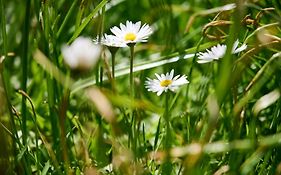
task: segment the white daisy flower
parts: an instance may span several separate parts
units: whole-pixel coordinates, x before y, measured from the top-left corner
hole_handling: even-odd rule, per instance
[[[101,46],[92,42],[90,38],[80,37],[78,37],[70,46],[64,45],[61,50],[64,58],[65,63],[72,69],[89,69],[97,62],[100,57],[101,51]]]
[[[180,77],[180,75],[173,77],[174,75],[174,70],[170,70],[172,71],[170,73],[162,74],[161,75],[155,74],[157,78],[158,79],[153,79],[147,78],[147,80],[145,83],[145,87],[149,90],[147,91],[156,92],[159,97],[164,91],[166,92],[169,90],[173,92],[175,92],[179,87],[181,85],[189,83],[186,76],[184,75]]]
[[[210,51],[208,48],[206,52],[200,52],[198,53],[199,57],[198,56],[199,60],[197,62],[201,64],[204,63],[210,62],[214,60],[218,60],[224,56],[226,52],[228,46],[219,44],[217,45],[212,47]],[[245,44],[238,48],[238,44],[239,44],[238,40],[236,40],[233,46],[232,50],[232,54],[236,54],[243,51],[247,48],[247,45]]]
[[[120,38],[115,37],[117,36],[111,35],[104,34],[104,35],[100,40],[99,42],[98,38],[93,41],[97,44],[100,44],[105,45],[109,47],[127,47],[126,43],[123,42],[118,39]]]
[[[142,27],[140,21],[134,24],[134,23],[130,21],[126,21],[126,25],[125,25],[121,23],[119,28],[115,26],[109,30],[117,37],[120,42],[122,42],[126,44],[142,42],[147,42],[148,37],[153,33],[153,32],[151,28],[148,24],[144,24]]]

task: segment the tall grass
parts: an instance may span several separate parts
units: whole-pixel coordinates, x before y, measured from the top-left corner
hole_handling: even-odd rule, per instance
[[[0,0],[0,57],[0,174],[172,174],[281,174],[281,120],[280,116],[281,104],[281,67],[280,44],[281,40],[280,25],[281,4],[278,0],[240,1],[201,0],[197,1],[172,0],[100,0],[96,1],[78,0],[20,1],[14,0],[8,1]],[[78,36],[86,36],[94,39],[110,32],[110,28],[126,21],[148,23],[155,30],[146,43],[140,43],[112,51],[104,47],[99,62],[89,71],[71,70],[64,62],[61,49],[64,44],[71,44]],[[153,78],[155,73],[159,74],[169,72],[173,69],[176,75],[188,75],[189,84],[181,86],[176,92],[168,92],[158,96],[145,88],[146,77]],[[218,44],[227,44],[225,56],[219,60],[204,64],[198,64],[198,52],[203,52]],[[239,54],[232,54],[232,47],[238,38],[240,45],[247,44],[247,49]]]

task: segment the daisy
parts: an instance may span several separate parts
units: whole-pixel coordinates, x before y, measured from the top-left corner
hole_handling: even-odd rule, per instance
[[[119,28],[115,26],[110,29],[111,31],[119,41],[126,44],[142,42],[147,42],[148,37],[152,34],[153,31],[149,25],[145,24],[141,26],[141,22],[140,21],[134,24],[134,23],[130,21],[126,21],[126,25],[125,25],[121,23]]]
[[[101,52],[101,46],[92,42],[90,38],[80,37],[78,37],[70,46],[64,45],[61,50],[65,63],[72,69],[90,69],[98,60],[100,56]]]
[[[206,52],[200,52],[198,53],[199,57],[198,56],[199,60],[197,62],[201,64],[204,63],[210,62],[214,60],[218,60],[224,56],[226,52],[228,46],[219,44],[217,46],[213,46],[210,51],[208,48]],[[236,54],[243,51],[247,48],[247,45],[245,44],[238,48],[238,44],[239,44],[238,40],[236,40],[233,46],[232,50],[232,54]]]
[[[116,36],[112,35],[110,35],[104,34],[104,35],[100,40],[99,42],[98,39],[98,38],[93,41],[97,44],[100,44],[105,45],[109,47],[126,47],[127,45],[123,42],[119,40]]]
[[[173,77],[174,75],[174,70],[172,69],[170,73],[162,74],[161,75],[155,74],[157,78],[158,79],[153,79],[147,78],[147,80],[145,83],[145,87],[149,90],[147,91],[156,92],[159,97],[164,91],[166,92],[169,90],[173,92],[175,92],[179,87],[181,85],[189,83],[186,76],[184,75],[180,77],[180,75]]]

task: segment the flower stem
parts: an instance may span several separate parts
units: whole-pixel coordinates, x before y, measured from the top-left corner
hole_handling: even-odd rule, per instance
[[[130,91],[131,103],[133,103],[134,95],[134,90],[133,77],[134,79],[133,74],[133,68],[134,52],[134,47],[135,43],[134,45],[133,43],[128,45],[130,48],[130,55],[131,53],[130,60]],[[137,142],[133,141],[136,139],[135,124],[135,121],[136,123],[134,116],[134,110],[132,107],[131,112],[131,140],[128,142],[131,142],[131,145],[134,153],[136,153],[135,147],[136,149],[136,145],[135,143]]]
[[[163,164],[162,167],[162,173],[165,174],[171,174],[172,170],[172,163],[170,161],[169,149],[171,148],[171,139],[172,141],[171,135],[171,131],[169,117],[169,92],[167,92],[165,98],[165,108],[164,115],[163,115],[166,125],[166,130],[164,144],[164,151],[165,151],[167,155],[166,154],[166,159]]]
[[[112,73],[112,79],[115,79],[115,61],[116,51],[112,51],[111,53],[112,61],[112,71],[111,69]]]
[[[117,52],[119,48],[117,47],[108,47],[109,50],[111,54],[111,72],[109,66],[106,65],[108,65],[106,61],[105,62],[106,68],[108,71],[109,72],[108,77],[110,81],[112,90],[115,94],[116,91],[115,86],[115,62],[116,52]]]
[[[134,95],[134,88],[133,79],[134,77],[133,72],[133,68],[134,52],[134,48],[135,44],[131,44],[129,45],[130,47],[131,56],[130,59],[130,94],[133,99]]]
[[[171,147],[170,134],[170,129],[169,114],[169,92],[167,92],[165,98],[165,109],[163,117],[164,115],[164,119],[166,123],[166,136],[164,148],[167,149],[169,149]]]

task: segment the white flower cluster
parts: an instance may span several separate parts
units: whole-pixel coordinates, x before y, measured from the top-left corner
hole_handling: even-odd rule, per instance
[[[126,47],[131,44],[142,42],[147,42],[148,38],[153,32],[150,26],[146,24],[142,25],[140,21],[136,23],[127,20],[125,25],[121,23],[119,27],[115,26],[110,29],[113,35],[109,35],[105,34],[98,40],[98,38],[93,41],[92,43],[91,39],[82,37],[77,38],[70,46],[62,46],[62,53],[66,63],[73,69],[89,69],[96,63],[100,56],[101,51],[101,47],[99,44],[105,45],[109,47]],[[147,81],[145,82],[145,86],[149,91],[154,92],[159,96],[164,92],[171,91],[176,91],[181,85],[189,83],[185,75],[182,76],[178,75],[174,77],[174,69],[169,73],[160,75],[156,74],[157,79],[153,79],[147,78]],[[228,46],[219,44],[212,47],[204,52],[198,52],[198,64],[207,63],[216,60],[218,60],[224,56]],[[232,50],[232,54],[236,54],[243,51],[247,48],[247,44],[243,44],[238,48],[239,43],[238,40],[234,44]]]
[[[134,23],[130,21],[126,21],[126,25],[121,23],[119,28],[115,26],[110,29],[114,35],[109,35],[105,34],[100,40],[96,39],[92,42],[91,38],[79,37],[69,46],[65,45],[62,48],[62,53],[65,63],[72,69],[90,69],[96,63],[100,56],[101,52],[101,48],[100,44],[105,45],[111,47],[126,47],[128,44],[132,43],[147,42],[148,37],[152,34],[152,30],[149,25],[145,24],[141,26],[141,22]]]

